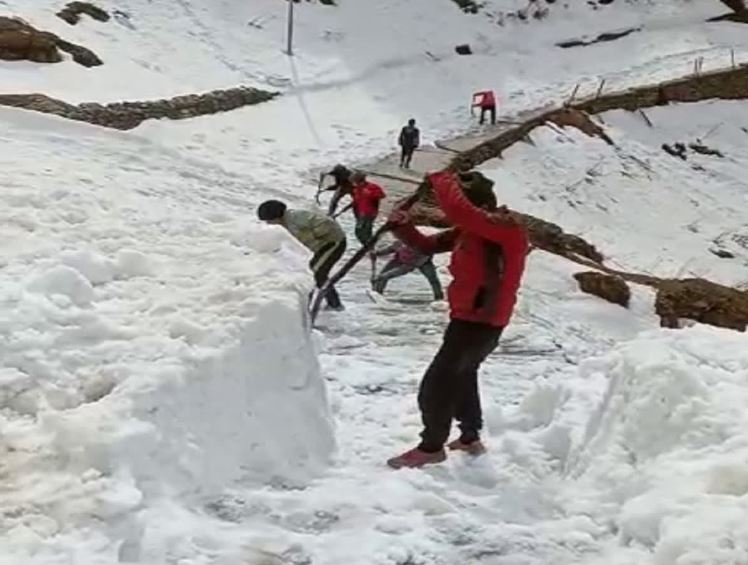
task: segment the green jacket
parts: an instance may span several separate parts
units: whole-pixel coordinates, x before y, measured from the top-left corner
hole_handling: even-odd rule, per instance
[[[345,233],[336,221],[325,214],[321,212],[302,210],[286,210],[283,220],[284,227],[299,241],[313,252],[316,253],[326,245],[332,243],[337,243],[345,239]]]

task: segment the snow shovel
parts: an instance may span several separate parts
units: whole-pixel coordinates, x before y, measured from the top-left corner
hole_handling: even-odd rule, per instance
[[[336,273],[328,278],[328,279],[320,288],[316,289],[316,293],[310,301],[310,318],[313,325],[319,312],[322,301],[329,288],[336,284],[365,256],[373,249],[380,237],[394,227],[391,223],[386,222],[376,230],[368,242],[360,247],[341,267]],[[417,202],[421,195],[420,187],[397,208],[404,211],[410,208]]]

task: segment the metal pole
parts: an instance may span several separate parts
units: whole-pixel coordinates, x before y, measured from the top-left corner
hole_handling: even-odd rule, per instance
[[[287,23],[287,53],[289,56],[293,56],[293,47],[292,49],[293,41],[294,12],[294,0],[288,0],[289,6],[288,10]]]

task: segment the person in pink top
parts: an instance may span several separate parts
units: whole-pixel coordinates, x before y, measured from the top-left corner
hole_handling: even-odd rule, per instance
[[[496,99],[493,91],[491,90],[479,92],[474,94],[474,100],[480,98],[472,105],[479,107],[481,112],[480,115],[480,119],[479,123],[483,124],[485,120],[485,116],[486,112],[489,112],[491,117],[491,123],[493,126],[496,122]]]

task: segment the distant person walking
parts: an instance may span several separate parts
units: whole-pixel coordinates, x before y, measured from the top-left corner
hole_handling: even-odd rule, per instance
[[[321,288],[327,280],[330,270],[341,257],[345,251],[347,243],[345,233],[336,221],[323,213],[318,211],[296,210],[288,209],[285,203],[277,200],[269,200],[262,203],[257,210],[258,218],[269,224],[277,224],[282,226],[303,245],[312,251],[314,255],[310,261],[309,266],[314,274],[315,281],[317,288]],[[343,307],[338,294],[334,287],[330,287],[325,296],[329,308],[342,311]]]
[[[353,208],[356,219],[355,233],[357,238],[362,245],[366,244],[372,237],[373,225],[379,211],[380,201],[386,197],[385,193],[381,186],[368,181],[364,173],[358,171],[353,174],[351,178],[353,185]]]
[[[398,142],[401,148],[401,153],[400,168],[409,168],[414,151],[420,146],[420,132],[416,125],[415,119],[410,119],[407,125],[403,127],[400,133]]]

